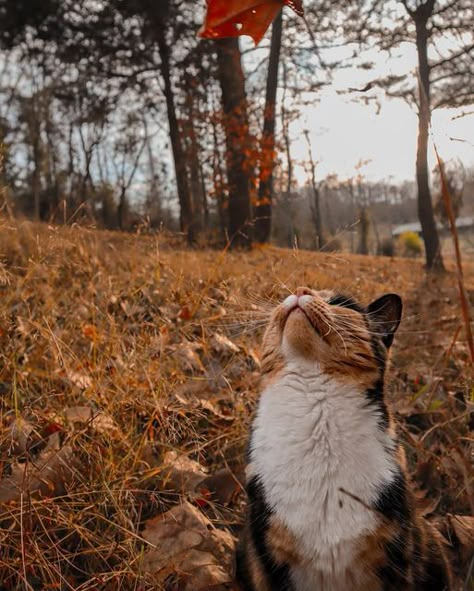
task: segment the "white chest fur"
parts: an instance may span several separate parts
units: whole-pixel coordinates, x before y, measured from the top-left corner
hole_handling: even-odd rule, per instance
[[[250,471],[259,476],[264,487],[266,500],[297,540],[308,568],[294,574],[298,590],[313,589],[312,579],[321,581],[321,577],[332,579],[335,583],[322,583],[325,589],[337,588],[337,572],[350,567],[356,551],[358,538],[376,528],[376,514],[366,506],[374,501],[380,488],[393,479],[396,465],[389,451],[394,442],[377,426],[378,415],[367,405],[364,394],[325,375],[313,364],[289,364],[279,380],[263,392],[253,426]]]

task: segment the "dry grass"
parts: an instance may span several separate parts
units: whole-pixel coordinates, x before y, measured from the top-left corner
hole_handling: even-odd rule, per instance
[[[466,514],[473,512],[472,473],[468,451],[472,441],[473,376],[463,338],[454,275],[426,276],[419,261],[330,255],[267,248],[247,254],[211,251],[188,251],[167,238],[100,232],[79,228],[58,228],[2,221],[0,231],[0,364],[2,483],[18,480],[24,493],[0,487],[0,589],[50,590],[158,589],[143,571],[143,556],[148,547],[141,534],[146,520],[174,505],[184,493],[163,481],[163,456],[177,449],[213,472],[226,466],[238,481],[241,477],[247,429],[255,401],[258,372],[258,341],[267,305],[300,284],[339,288],[367,301],[385,291],[398,291],[406,301],[405,318],[396,341],[390,394],[408,447],[412,471],[428,512]],[[241,493],[225,504],[197,502],[217,525],[233,530],[239,523],[243,500]],[[467,264],[465,286],[472,304],[474,297],[474,266]],[[44,469],[45,458],[55,458],[54,471]],[[228,335],[232,343],[215,336]]]

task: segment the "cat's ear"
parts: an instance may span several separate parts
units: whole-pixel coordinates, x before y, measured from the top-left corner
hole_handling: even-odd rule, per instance
[[[367,308],[367,313],[369,317],[371,328],[380,335],[385,346],[389,348],[393,341],[395,332],[400,324],[403,306],[401,298],[396,294],[391,293],[382,296],[371,303]]]

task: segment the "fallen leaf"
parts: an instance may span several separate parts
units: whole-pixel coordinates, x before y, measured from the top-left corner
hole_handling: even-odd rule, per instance
[[[87,324],[82,327],[82,332],[84,336],[93,342],[97,342],[99,338],[99,335],[97,329],[94,325],[88,324]]]
[[[461,559],[468,563],[474,555],[474,516],[448,515],[448,524],[450,527],[451,538],[455,537],[455,545],[457,548]]]
[[[227,337],[220,333],[215,333],[212,339],[211,344],[212,351],[220,355],[229,355],[238,353],[241,349]]]
[[[204,497],[218,502],[224,505],[229,505],[241,489],[240,485],[232,472],[228,469],[222,469],[206,477],[198,485],[199,490]]]
[[[66,408],[62,412],[62,416],[57,418],[60,421],[62,417],[64,423],[74,426],[76,423],[82,427],[86,426],[92,428],[101,433],[107,434],[111,436],[121,436],[121,430],[110,416],[99,410],[95,410],[90,407],[84,406],[75,406]]]
[[[79,474],[80,462],[73,452],[71,447],[67,445],[58,450],[48,449],[42,452],[33,464],[29,462],[13,464],[11,475],[0,480],[0,503],[7,503],[18,502],[23,494],[37,495],[41,497],[54,497],[64,495],[67,487]]]
[[[203,467],[198,462],[194,461],[189,458],[174,451],[170,451],[165,454],[163,458],[162,477],[163,486],[167,489],[172,489],[181,493],[191,493],[195,491],[197,486],[207,475]]]
[[[39,436],[35,431],[34,426],[28,421],[21,417],[15,418],[12,416],[7,418],[11,421],[2,439],[1,448],[6,451],[9,456],[15,456],[24,455],[32,446],[36,442],[40,440]]]
[[[183,370],[198,372],[202,374],[205,370],[197,350],[201,347],[193,342],[185,342],[174,352],[174,357],[181,365]]]
[[[165,582],[171,575],[180,591],[204,591],[219,585],[232,584],[232,564],[235,547],[235,540],[229,533],[215,528],[210,521],[195,507],[188,502],[184,503],[159,516],[147,521],[142,537],[156,548],[146,551],[143,557],[142,567],[147,572],[153,574],[155,585],[164,587]]]
[[[92,383],[92,381],[90,377],[84,374],[78,372],[72,371],[68,371],[67,374],[68,379],[76,386],[80,389],[84,390],[90,387]]]

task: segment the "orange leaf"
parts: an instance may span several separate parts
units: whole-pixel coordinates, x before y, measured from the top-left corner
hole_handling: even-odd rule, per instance
[[[82,327],[82,332],[84,336],[92,341],[97,341],[99,336],[96,327],[93,325],[87,324]]]
[[[252,37],[256,45],[260,42],[267,29],[284,5],[289,6],[299,14],[303,15],[302,0],[207,0],[207,12],[205,21],[198,35],[205,38],[214,38],[233,37],[241,35],[248,35]]]

